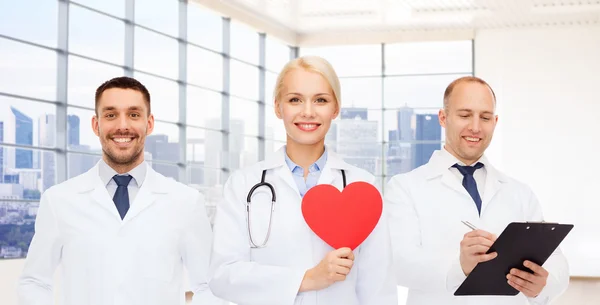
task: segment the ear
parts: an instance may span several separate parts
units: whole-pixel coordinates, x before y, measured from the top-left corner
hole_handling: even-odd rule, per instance
[[[146,135],[148,135],[152,134],[154,128],[155,120],[153,114],[150,114],[148,117],[148,121],[147,126]]]
[[[441,126],[445,128],[447,116],[445,109],[440,109],[438,114],[439,122],[440,126]]]
[[[94,115],[92,118],[91,122],[93,133],[94,131],[95,135],[99,137],[99,121],[97,115]]]
[[[278,119],[282,119],[281,106],[281,104],[278,99],[275,99],[274,102],[274,109],[275,115],[276,115]]]
[[[336,109],[333,115],[332,120],[335,120],[338,116],[340,112],[339,102],[338,104],[336,101]]]
[[[495,122],[497,125],[498,119],[498,115],[496,115],[495,118]]]

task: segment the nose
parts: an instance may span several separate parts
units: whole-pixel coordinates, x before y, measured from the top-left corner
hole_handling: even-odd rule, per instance
[[[121,115],[118,117],[117,124],[117,129],[121,131],[125,131],[128,130],[129,126],[129,117],[126,115]]]
[[[302,108],[302,114],[301,112],[302,117],[314,117],[315,115],[314,106],[312,103],[308,102],[303,104],[304,106],[303,110]]]
[[[478,133],[480,130],[480,118],[474,115],[469,125],[469,130],[474,133]]]

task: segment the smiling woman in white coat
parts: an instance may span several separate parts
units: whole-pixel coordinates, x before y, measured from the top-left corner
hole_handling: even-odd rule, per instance
[[[496,98],[490,86],[480,78],[467,77],[456,80],[449,85],[444,94],[444,108],[439,111],[439,120],[446,133],[446,143],[442,149],[434,152],[428,163],[408,173],[394,176],[386,186],[385,203],[390,215],[390,226],[398,284],[409,288],[407,305],[525,305],[547,305],[565,290],[569,281],[568,263],[558,248],[542,267],[526,261],[524,267],[532,269],[533,275],[513,268],[507,278],[507,282],[521,293],[516,296],[455,297],[453,294],[478,263],[495,259],[496,253],[485,254],[497,237],[510,222],[543,221],[541,207],[531,189],[524,184],[502,173],[493,167],[484,154],[491,141],[498,117],[495,113]],[[480,229],[472,231],[460,221],[468,221]]]
[[[157,173],[144,160],[144,143],[146,136],[153,131],[154,118],[150,110],[150,95],[146,87],[133,78],[117,77],[102,84],[96,91],[96,114],[92,119],[92,128],[100,140],[103,152],[102,159],[87,172],[50,188],[42,195],[35,226],[35,232],[18,286],[20,305],[54,304],[53,281],[56,268],[60,265],[62,276],[61,294],[57,305],[146,305],[185,304],[182,269],[186,268],[190,278],[190,286],[194,293],[193,304],[224,304],[209,291],[207,280],[212,234],[202,195],[198,191]]]
[[[290,305],[294,304],[315,305],[397,305],[397,290],[393,276],[389,233],[383,216],[368,238],[352,252],[349,248],[333,249],[310,230],[302,215],[301,204],[304,194],[316,184],[330,184],[342,191],[345,175],[348,184],[358,181],[374,183],[374,176],[363,170],[346,163],[323,144],[332,121],[340,112],[340,84],[334,70],[327,61],[318,57],[301,57],[288,63],[278,76],[274,96],[274,107],[277,117],[283,121],[287,134],[287,144],[273,155],[265,160],[234,173],[224,186],[224,199],[217,207],[214,226],[214,239],[210,286],[216,296],[241,305]],[[246,203],[251,188],[262,181],[271,185],[274,193],[266,184],[257,188],[252,194],[249,210]],[[272,202],[273,192],[277,199]]]

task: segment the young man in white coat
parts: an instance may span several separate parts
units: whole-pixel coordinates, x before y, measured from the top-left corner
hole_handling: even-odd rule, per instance
[[[509,223],[515,221],[543,221],[541,207],[531,189],[526,185],[511,178],[494,168],[483,154],[491,141],[498,117],[495,113],[496,98],[491,88],[484,80],[473,77],[463,77],[452,82],[445,91],[443,108],[439,112],[439,121],[446,133],[446,143],[441,150],[434,152],[428,163],[408,173],[397,175],[390,180],[386,188],[385,201],[390,217],[390,226],[398,284],[409,288],[407,305],[470,304],[487,305],[548,304],[564,291],[569,284],[568,264],[558,248],[542,267],[527,261],[523,266],[532,270],[533,275],[513,268],[506,278],[507,282],[521,293],[513,297],[480,296],[458,297],[452,295],[478,263],[495,259],[497,253],[485,254],[496,238]],[[460,221],[469,221],[479,229],[472,231]]]
[[[188,269],[194,304],[222,304],[210,292],[207,282],[207,274],[211,250],[212,234],[202,195],[195,190],[155,172],[144,160],[144,141],[154,128],[154,118],[150,110],[150,94],[144,86],[133,78],[119,77],[105,82],[97,89],[95,97],[95,115],[92,119],[92,127],[102,146],[102,159],[89,171],[50,188],[42,196],[35,226],[35,234],[31,243],[22,276],[18,284],[18,294],[22,305],[54,304],[53,279],[56,268],[60,265],[62,273],[62,294],[58,305],[97,305],[111,304],[144,305],[185,304],[182,269]]]

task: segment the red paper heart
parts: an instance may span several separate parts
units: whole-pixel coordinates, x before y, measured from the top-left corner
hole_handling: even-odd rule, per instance
[[[378,223],[382,213],[382,199],[378,190],[371,184],[364,182],[355,182],[346,186],[342,192],[333,186],[326,184],[318,185],[310,189],[302,199],[302,212],[306,222],[309,226],[321,239],[334,248],[348,247],[353,250],[361,244],[370,234]]]

